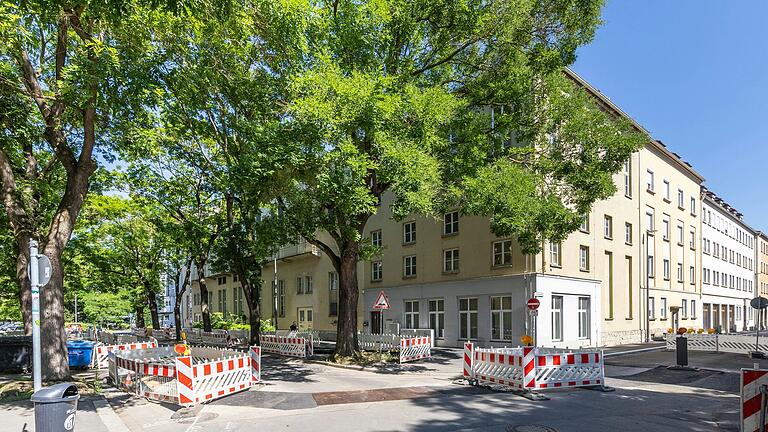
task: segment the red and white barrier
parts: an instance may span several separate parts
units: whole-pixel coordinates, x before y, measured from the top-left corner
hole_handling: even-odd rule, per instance
[[[141,359],[142,351],[127,352],[123,358],[119,352],[112,353],[110,371],[114,381],[119,385],[149,399],[176,403],[183,406],[189,406],[215,399],[250,388],[253,384],[261,382],[261,347],[255,346],[244,353],[220,349],[221,358],[212,359],[200,358],[199,354],[212,355],[210,347],[196,354],[194,347],[191,356],[166,356],[161,358]],[[157,355],[157,350],[146,350],[146,356]]]
[[[740,386],[740,395],[741,399],[740,408],[740,412],[741,432],[755,432],[760,430],[760,414],[762,407],[762,396],[761,388],[768,385],[768,370],[752,369],[741,369]],[[768,414],[763,419],[768,420]],[[768,421],[763,424],[768,425]]]
[[[602,351],[596,350],[561,350],[536,347],[500,348],[475,348],[473,344],[465,343],[464,376],[479,383],[502,385],[524,391],[558,388],[604,386],[604,367]]]
[[[431,352],[432,342],[430,337],[422,337],[408,338],[404,337],[400,339],[399,362],[402,363],[427,358],[431,358]]]
[[[313,340],[311,336],[306,338],[302,337],[293,337],[273,335],[260,335],[260,343],[262,352],[294,357],[303,358],[313,355]]]
[[[155,348],[158,346],[157,341],[154,339],[148,342],[139,342],[126,344],[108,345],[99,345],[95,347],[95,355],[92,356],[92,366],[100,368],[100,369],[108,367],[108,357],[110,352],[117,351],[123,351]]]

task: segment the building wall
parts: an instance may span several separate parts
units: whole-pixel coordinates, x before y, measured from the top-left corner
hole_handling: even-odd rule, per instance
[[[759,232],[756,237],[757,239],[758,245],[755,250],[756,254],[756,288],[757,286],[759,296],[768,298],[768,237],[765,233]],[[764,309],[762,312],[761,327],[762,329],[768,328],[768,309]]]
[[[705,190],[703,201],[702,226],[702,252],[703,270],[702,281],[703,323],[704,327],[719,328],[727,332],[745,330],[755,325],[754,313],[748,302],[754,297],[755,237],[750,227],[743,223],[735,212]]]

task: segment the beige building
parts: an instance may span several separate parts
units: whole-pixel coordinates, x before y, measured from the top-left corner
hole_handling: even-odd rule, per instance
[[[392,197],[385,193],[380,211],[369,220],[364,234],[383,249],[381,256],[359,264],[359,320],[361,329],[379,329],[383,322],[405,328],[433,328],[439,345],[458,346],[466,339],[500,345],[517,344],[522,334],[535,334],[539,344],[574,347],[639,342],[677,326],[701,328],[700,188],[703,179],[692,167],[658,141],[650,139],[646,147],[632,155],[622,171],[614,176],[618,192],[607,200],[596,203],[580,229],[558,245],[546,245],[544,252],[534,256],[522,254],[514,238],[498,238],[491,233],[488,218],[448,213],[438,220],[417,217],[395,222],[387,206]],[[280,252],[277,262],[277,295],[278,327],[287,328],[294,320],[300,327],[334,331],[339,281],[328,258],[304,242]],[[265,267],[262,309],[265,317],[271,317],[273,263]],[[571,72],[570,77],[592,94],[606,110],[620,116],[627,116],[594,88]],[[380,290],[390,298],[392,309],[381,315],[371,307]],[[541,302],[536,319],[529,317],[525,303],[532,296]],[[218,311],[217,285],[209,278],[213,311]],[[222,280],[222,290],[232,282]]]
[[[757,231],[757,241],[755,266],[756,276],[757,295],[763,297],[768,298],[768,236],[766,233]],[[762,310],[761,321],[761,328],[763,329],[768,328],[768,309]]]

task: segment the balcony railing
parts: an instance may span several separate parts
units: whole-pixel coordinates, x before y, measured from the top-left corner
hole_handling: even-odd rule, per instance
[[[312,254],[316,256],[320,256],[320,251],[316,246],[309,243],[303,240],[302,240],[297,243],[280,248],[277,254],[277,259],[287,258],[300,255],[307,254]]]

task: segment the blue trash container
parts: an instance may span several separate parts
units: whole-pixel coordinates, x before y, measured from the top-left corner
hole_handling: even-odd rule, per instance
[[[82,340],[72,340],[67,342],[68,358],[68,363],[71,368],[85,368],[90,366],[93,352],[94,342]]]

